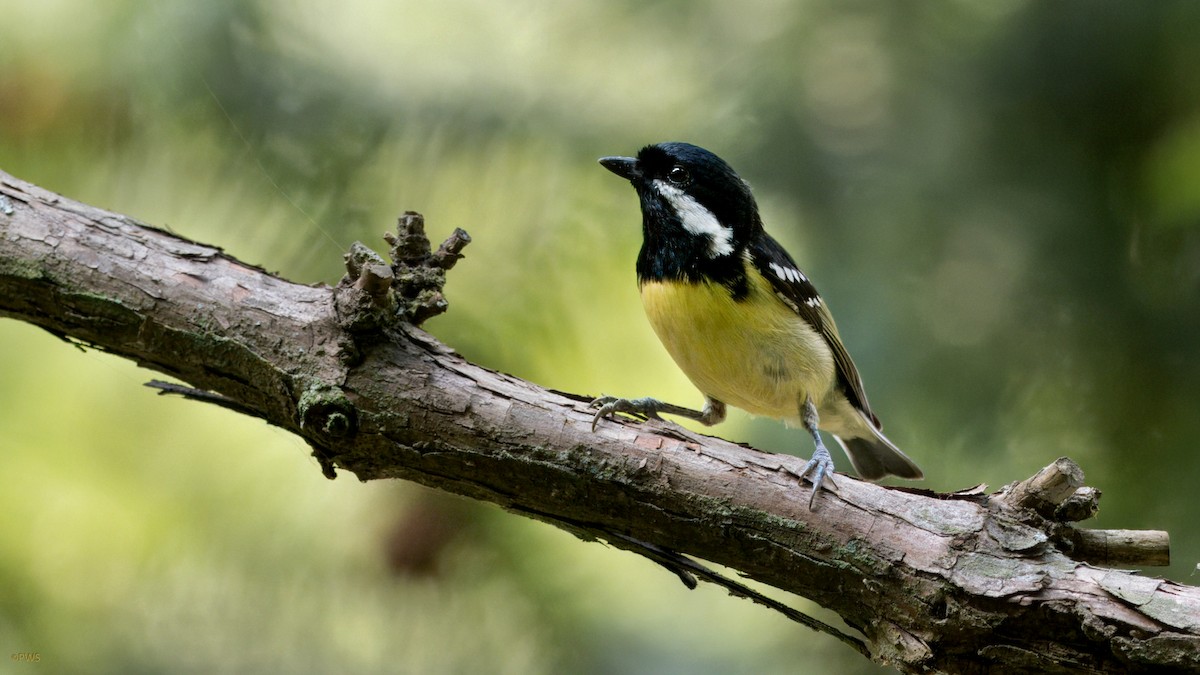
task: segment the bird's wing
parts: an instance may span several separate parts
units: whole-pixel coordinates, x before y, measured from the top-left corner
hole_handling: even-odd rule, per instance
[[[778,297],[816,330],[820,334],[831,349],[842,389],[852,405],[865,413],[878,429],[881,425],[870,409],[861,378],[850,356],[841,342],[833,317],[813,285],[782,246],[763,231],[754,238],[749,248],[752,263],[761,274],[768,279]]]

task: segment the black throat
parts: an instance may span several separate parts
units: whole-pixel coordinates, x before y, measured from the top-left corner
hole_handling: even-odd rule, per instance
[[[643,200],[643,242],[638,256],[636,268],[639,285],[649,282],[699,283],[707,280],[726,286],[735,300],[743,298],[748,291],[743,242],[733,241],[734,249],[730,254],[713,257],[710,250],[712,243],[710,238],[687,231],[676,214],[656,199]]]

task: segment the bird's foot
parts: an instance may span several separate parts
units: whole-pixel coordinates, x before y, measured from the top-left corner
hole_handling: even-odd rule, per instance
[[[592,423],[592,430],[595,431],[596,426],[600,419],[613,416],[618,413],[624,413],[642,416],[653,419],[661,419],[658,414],[659,410],[666,407],[664,403],[650,397],[633,399],[628,399],[609,396],[603,396],[594,400],[589,404],[589,408],[598,408]]]
[[[834,464],[830,454],[823,444],[818,444],[810,460],[799,473],[801,479],[813,474],[811,480],[813,487],[809,505],[810,510],[814,510],[816,498],[827,478],[832,482],[831,476],[834,471]]]

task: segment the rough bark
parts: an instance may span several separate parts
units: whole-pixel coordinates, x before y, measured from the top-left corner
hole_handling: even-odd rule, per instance
[[[44,191],[0,171],[0,314],[35,324],[62,337],[125,357],[187,383],[191,394],[256,416],[305,438],[330,477],[340,468],[362,479],[400,478],[486,501],[650,556],[684,576],[706,576],[675,551],[726,565],[770,586],[800,594],[836,612],[863,637],[848,639],[875,660],[912,672],[1075,672],[1186,671],[1200,669],[1200,589],[1080,561],[1147,561],[1165,555],[1165,534],[1081,531],[1069,523],[1093,514],[1098,492],[1084,486],[1077,467],[1062,459],[1027,481],[988,496],[980,491],[948,495],[881,487],[839,474],[814,511],[808,509],[809,486],[796,480],[801,461],[702,436],[665,422],[603,421],[594,432],[586,398],[557,392],[472,364],[410,323],[445,308],[439,284],[467,239],[464,233],[431,254],[415,217],[403,218],[390,263],[359,245],[348,256],[349,275],[335,288],[292,283],[200,243]]]

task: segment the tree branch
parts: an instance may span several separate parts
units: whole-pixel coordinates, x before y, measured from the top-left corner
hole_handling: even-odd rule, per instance
[[[412,324],[445,308],[440,283],[469,239],[461,231],[433,254],[416,215],[407,213],[391,243],[391,263],[358,244],[347,257],[348,276],[336,287],[297,285],[203,245],[122,216],[64,199],[0,172],[0,315],[16,318],[187,382],[190,394],[265,420],[306,439],[328,476],[345,469],[361,479],[400,478],[493,503],[650,556],[679,575],[708,576],[681,552],[733,568],[770,586],[802,595],[834,611],[859,632],[869,657],[911,671],[1070,670],[1116,672],[1200,669],[1200,589],[1080,561],[1146,562],[1165,557],[1165,535],[1078,530],[1071,522],[1092,515],[1099,493],[1083,485],[1078,467],[1062,459],[1034,478],[989,496],[979,490],[949,495],[881,487],[839,474],[814,513],[806,508],[810,488],[795,477],[803,461],[702,436],[665,422],[604,421],[593,434],[587,398],[557,392],[472,364]]]

